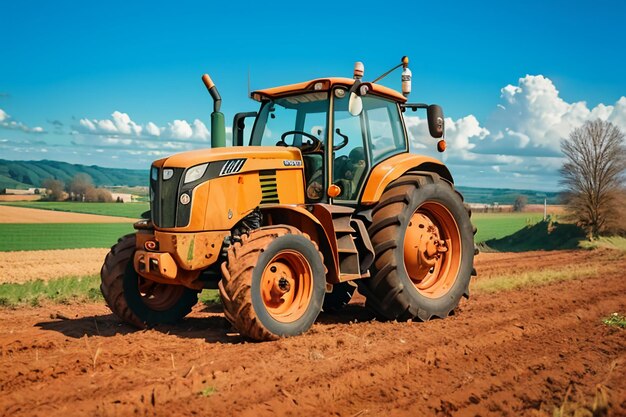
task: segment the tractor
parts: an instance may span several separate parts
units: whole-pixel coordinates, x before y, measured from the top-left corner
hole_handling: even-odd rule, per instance
[[[463,296],[468,297],[475,250],[470,215],[448,169],[437,159],[411,153],[403,113],[426,109],[430,135],[439,140],[438,151],[445,151],[443,111],[440,106],[406,102],[412,83],[407,57],[402,62],[372,82],[363,81],[364,65],[357,61],[352,78],[325,78],[251,92],[251,98],[261,104],[258,112],[237,113],[232,122],[232,146],[227,146],[220,92],[207,74],[202,78],[214,102],[211,117],[211,148],[181,153],[155,161],[150,168],[150,208],[134,226],[135,232],[120,239],[106,257],[101,272],[101,290],[110,309],[124,321],[141,328],[175,322],[187,315],[198,301],[198,293],[207,288],[218,289],[226,319],[246,338],[262,341],[303,334],[312,326],[321,311],[336,312],[348,303],[357,287],[367,304],[381,320],[425,320],[450,316]],[[402,93],[377,83],[381,78],[402,66]],[[251,130],[246,134],[246,120],[252,119]]]

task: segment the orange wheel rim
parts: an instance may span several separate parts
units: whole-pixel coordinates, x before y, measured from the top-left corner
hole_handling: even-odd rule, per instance
[[[304,256],[297,252],[287,250],[280,252],[274,256],[264,269],[261,281],[261,294],[264,305],[271,316],[279,322],[288,323],[296,321],[303,316],[309,305],[312,297],[312,288],[313,278],[311,266]]]
[[[179,285],[171,285],[158,283],[139,276],[139,291],[142,302],[150,309],[158,311],[165,311],[173,307],[181,297],[184,291],[184,287]]]
[[[404,240],[404,258],[406,271],[418,292],[423,295],[430,298],[438,298],[446,294],[455,283],[461,263],[461,238],[459,228],[451,212],[442,204],[435,202],[427,202],[419,207],[412,216],[406,230]]]

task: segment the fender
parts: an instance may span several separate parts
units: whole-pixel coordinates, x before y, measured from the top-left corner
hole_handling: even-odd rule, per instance
[[[327,229],[320,220],[302,206],[298,205],[266,205],[260,207],[264,219],[264,223],[269,225],[274,224],[283,224],[293,226],[309,236],[317,245],[324,258],[324,263],[327,270],[326,280],[330,283],[335,283],[339,282],[339,267],[335,240],[330,238],[327,233]]]
[[[412,170],[427,171],[436,173],[449,182],[454,183],[452,176],[446,166],[436,159],[426,156],[406,153],[397,155],[383,161],[373,168],[367,179],[366,185],[361,196],[360,203],[366,205],[374,204],[378,202],[387,186],[392,182],[407,172]]]

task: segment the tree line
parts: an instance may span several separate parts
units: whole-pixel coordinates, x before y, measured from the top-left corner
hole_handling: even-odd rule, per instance
[[[110,191],[104,188],[94,186],[92,178],[88,174],[78,173],[71,180],[67,185],[62,180],[51,178],[44,179],[42,184],[47,190],[46,198],[51,201],[63,201],[67,200],[71,201],[90,202],[113,202],[113,197]],[[120,201],[118,197],[118,202]]]

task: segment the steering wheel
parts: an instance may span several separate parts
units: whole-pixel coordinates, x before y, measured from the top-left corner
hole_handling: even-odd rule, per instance
[[[347,145],[349,140],[348,136],[344,134],[343,135],[338,127],[335,131],[343,140],[341,144],[334,146],[333,147],[333,151],[336,151],[341,149]]]
[[[288,146],[285,141],[285,138],[290,135],[295,135],[299,134],[305,137],[311,141],[310,143],[305,143],[303,142],[300,148],[303,153],[308,153],[317,152],[321,150],[324,144],[315,136],[306,132],[302,131],[295,131],[287,131],[281,135],[281,140],[277,144],[277,146]]]

